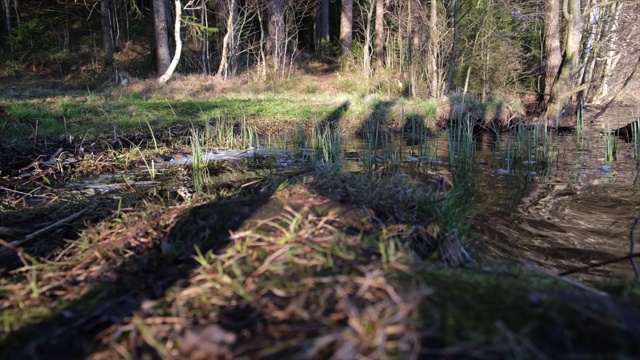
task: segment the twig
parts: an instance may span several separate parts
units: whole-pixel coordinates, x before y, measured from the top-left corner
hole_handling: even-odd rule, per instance
[[[634,252],[635,245],[636,241],[636,231],[637,229],[640,224],[640,218],[636,218],[636,219],[630,231],[630,248],[629,252],[630,256],[630,260],[635,274],[635,281],[640,281],[640,271],[636,262],[635,261]]]
[[[559,273],[558,276],[564,276],[576,273],[581,272],[594,268],[600,267],[611,264],[635,258],[636,257],[640,257],[640,253],[631,253],[631,254],[621,257],[604,261],[586,266],[576,268]]]
[[[12,228],[1,226],[0,227],[0,236],[4,236],[15,237],[22,235],[28,232],[28,231],[21,229]]]
[[[1,239],[0,240],[0,245],[4,246],[4,247],[14,251],[21,259],[22,260],[26,259],[30,261],[31,261],[32,264],[35,263],[35,259],[32,257],[21,248],[15,246]],[[23,263],[27,264],[23,260]]]
[[[592,293],[597,295],[606,297],[609,296],[607,293],[601,291],[587,285],[578,281],[568,278],[562,277],[562,274],[556,274],[549,271],[533,264],[525,263],[525,265],[527,268],[539,273],[561,281],[565,282],[581,289]]]
[[[78,218],[91,209],[95,208],[96,204],[92,204],[82,210],[71,215],[52,224],[32,233],[27,235],[24,239],[13,241],[9,245],[16,247],[21,245],[36,238],[44,233],[48,232],[61,226],[68,222],[72,221]]]
[[[35,194],[27,193],[16,190],[10,189],[3,186],[0,186],[0,190],[4,190],[5,191],[14,193],[27,196],[34,197],[50,198],[50,196],[44,195]]]

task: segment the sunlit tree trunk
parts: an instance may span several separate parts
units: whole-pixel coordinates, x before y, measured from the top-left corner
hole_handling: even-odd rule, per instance
[[[204,74],[209,74],[210,70],[209,55],[209,38],[207,30],[208,28],[207,3],[207,0],[202,0],[201,7],[200,24],[202,28],[201,34],[202,38],[202,48],[201,52],[202,70]]]
[[[454,77],[456,68],[457,47],[458,35],[458,14],[459,4],[458,0],[452,0],[450,20],[450,28],[452,28],[453,34],[453,41],[450,54],[449,63],[449,68],[447,80],[446,88],[445,92],[448,93],[452,90]]]
[[[327,42],[330,40],[329,25],[329,0],[318,0],[317,3],[316,26],[316,45],[317,47],[323,43],[321,42]]]
[[[598,93],[596,96],[597,99],[605,100],[610,97],[611,78],[617,66],[620,56],[617,48],[619,40],[619,33],[620,29],[619,24],[620,11],[622,7],[621,3],[615,4],[611,4],[610,27],[608,30],[608,36],[606,58],[604,65],[604,69]]]
[[[109,72],[113,71],[114,63],[114,45],[112,37],[113,31],[111,21],[111,16],[110,12],[111,6],[111,0],[101,0],[101,16],[103,39],[104,61],[104,66],[106,71]]]
[[[372,27],[373,15],[375,7],[374,0],[370,0],[367,4],[362,5],[368,5],[366,22],[365,27],[365,38],[363,48],[363,74],[366,78],[370,78],[373,74],[371,64],[372,66],[372,53],[371,55],[372,45],[373,31]]]
[[[276,72],[282,69],[284,65],[286,42],[286,38],[284,16],[284,0],[268,0],[269,21],[269,25],[268,29],[269,33],[270,54],[274,63],[274,69]]]
[[[166,14],[166,7],[165,0],[153,0],[154,24],[154,30],[156,46],[156,51],[157,63],[156,68],[157,74],[164,74],[169,67],[170,63],[171,63],[170,50],[168,38]]]
[[[376,12],[375,25],[375,52],[376,64],[378,68],[384,68],[384,10],[385,12],[384,0],[376,0],[376,7],[375,14]]]
[[[440,86],[439,81],[438,56],[439,51],[438,50],[439,36],[437,25],[437,4],[436,0],[430,0],[430,11],[429,42],[429,63],[431,75],[431,84],[430,91],[432,97],[438,97],[440,94],[439,90]]]
[[[227,20],[226,33],[223,42],[223,50],[221,58],[221,62],[218,70],[217,75],[226,79],[229,74],[235,74],[237,70],[237,61],[239,37],[239,28],[238,24],[239,16],[239,11],[238,0],[228,0],[227,5]]]
[[[180,0],[175,0],[175,11],[176,15],[174,25],[175,52],[172,60],[163,75],[158,78],[158,82],[162,84],[167,82],[171,77],[178,63],[180,56],[181,56],[182,44],[180,32],[180,28],[181,24],[180,20],[181,16],[181,8],[182,8]]]
[[[343,0],[342,3],[341,13],[340,32],[340,37],[341,51],[342,55],[348,55],[352,54],[353,48],[352,43],[353,21],[353,0]]]
[[[562,57],[560,41],[560,27],[559,23],[560,7],[560,0],[546,0],[544,11],[544,35],[545,65],[545,75],[543,95],[543,100],[545,104],[548,102],[552,87],[562,61]]]
[[[552,86],[550,98],[545,111],[545,115],[547,119],[556,119],[560,114],[563,109],[569,102],[571,96],[583,88],[577,86],[577,77],[580,53],[579,52],[581,41],[583,25],[580,0],[564,0],[562,10],[565,21],[565,37],[563,57],[561,65],[556,78]]]
[[[600,9],[596,9],[589,15],[589,22],[587,26],[587,36],[584,42],[580,63],[582,64],[579,77],[581,83],[590,83],[591,79],[590,75],[593,74],[588,69],[587,63],[588,64],[593,56],[593,54],[598,26],[598,20],[600,12]],[[584,104],[586,93],[588,89],[584,89],[578,93],[578,100]]]
[[[408,7],[407,16],[407,35],[406,39],[407,43],[407,52],[408,68],[409,90],[409,95],[414,97],[416,84],[415,79],[414,59],[413,28],[413,21],[412,4],[414,0],[407,0]]]

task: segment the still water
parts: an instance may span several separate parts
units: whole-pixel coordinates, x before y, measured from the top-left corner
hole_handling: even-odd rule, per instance
[[[538,127],[517,127],[507,133],[460,131],[453,136],[451,129],[436,136],[420,129],[405,132],[404,136],[397,136],[381,129],[373,129],[362,137],[342,139],[338,155],[344,171],[365,172],[385,172],[394,176],[408,176],[429,181],[440,181],[464,191],[469,197],[471,226],[479,236],[472,244],[475,251],[494,258],[529,261],[557,273],[630,255],[631,235],[636,219],[640,218],[640,187],[638,145],[624,136],[606,135],[637,117],[632,114],[621,116],[614,110],[614,116],[605,116],[589,126],[578,136],[575,131],[566,132]],[[294,149],[273,144],[244,150],[219,150],[207,152],[215,161],[222,159],[228,161],[244,159],[248,156],[273,159],[267,165],[285,170],[304,163],[305,159],[322,157],[323,149],[310,143]],[[576,273],[575,277],[585,280],[604,278],[634,278],[630,259]],[[189,166],[189,156],[180,160],[173,159],[159,165],[160,170],[175,166]],[[86,184],[71,184],[76,187],[87,188]],[[126,186],[131,187],[137,181],[127,181]],[[640,252],[640,245],[636,245],[633,252]],[[331,158],[331,153],[325,151],[324,157]]]
[[[575,134],[555,135],[550,157],[545,170],[535,174],[502,174],[490,165],[492,161],[491,153],[481,149],[476,154],[477,159],[485,159],[490,164],[475,167],[480,175],[475,177],[473,188],[476,201],[473,220],[474,227],[486,237],[481,251],[495,256],[530,260],[552,271],[560,272],[628,255],[630,250],[630,234],[636,218],[640,217],[640,193],[638,169],[634,145],[620,139],[615,160],[610,162],[604,160],[604,139],[592,132],[589,147],[576,145]],[[630,261],[626,260],[580,273],[579,277],[587,279],[597,277],[617,277],[630,278],[634,276]],[[640,251],[640,246],[636,246],[635,251]]]

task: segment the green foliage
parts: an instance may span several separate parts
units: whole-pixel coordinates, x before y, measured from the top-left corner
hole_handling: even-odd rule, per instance
[[[11,48],[16,52],[32,56],[53,50],[55,42],[53,37],[50,32],[52,24],[52,20],[45,18],[40,19],[35,19],[28,21],[22,22],[18,28],[13,30],[10,40]]]
[[[459,58],[465,61],[456,68],[455,83],[460,87],[465,83],[468,69],[470,70],[469,89],[470,93],[503,91],[520,86],[525,70],[524,65],[530,56],[524,52],[522,45],[522,36],[519,31],[519,24],[509,6],[505,6],[501,1],[487,0],[482,0],[476,3],[472,3],[467,15],[460,19],[460,38],[458,42],[460,46]]]
[[[102,45],[102,39],[101,35],[97,34],[90,34],[84,36],[80,38],[81,49],[85,51],[95,51],[96,49],[100,49]]]

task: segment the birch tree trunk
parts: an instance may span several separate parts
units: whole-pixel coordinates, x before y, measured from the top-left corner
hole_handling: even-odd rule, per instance
[[[216,76],[227,78],[229,74],[235,74],[237,70],[237,61],[239,37],[239,30],[238,26],[239,16],[239,11],[238,0],[229,0],[227,3],[227,22],[226,33],[223,42],[223,50],[221,58],[221,62]]]
[[[156,46],[156,55],[157,59],[156,68],[157,74],[164,74],[169,67],[171,62],[170,53],[170,49],[168,39],[168,33],[166,17],[166,7],[165,0],[153,0],[154,20],[154,31]]]
[[[351,55],[353,50],[352,42],[353,22],[353,0],[343,0],[342,3],[341,15],[340,30],[340,39],[341,51],[342,55]]]
[[[286,39],[284,16],[284,0],[268,0],[269,22],[269,41],[271,45],[271,56],[273,60],[274,70],[277,72],[284,68],[285,57]]]
[[[619,23],[620,9],[623,7],[621,3],[615,3],[611,5],[610,26],[607,33],[608,37],[607,45],[608,49],[606,56],[602,78],[598,92],[595,98],[599,100],[605,100],[610,97],[611,77],[614,72],[620,57],[617,47],[619,40]]]
[[[375,7],[374,0],[370,0],[368,3],[367,15],[365,27],[365,40],[363,48],[363,75],[367,78],[371,78],[373,74],[371,65],[372,63],[372,53],[371,55],[373,33],[372,28],[373,14]]]
[[[210,70],[209,53],[209,38],[207,30],[208,28],[207,5],[207,0],[202,0],[201,7],[200,24],[202,28],[201,34],[202,38],[202,49],[201,53],[202,69],[204,74],[209,74]]]
[[[173,58],[165,72],[157,81],[161,84],[166,83],[171,77],[178,63],[180,56],[181,56],[182,44],[180,33],[180,29],[181,25],[180,23],[181,13],[181,4],[180,0],[175,0],[175,11],[176,15],[174,27],[175,49],[174,57]]]

